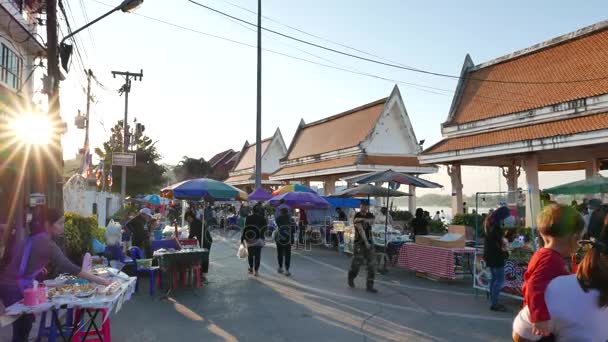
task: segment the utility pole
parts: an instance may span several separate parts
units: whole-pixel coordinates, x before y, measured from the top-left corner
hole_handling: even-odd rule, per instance
[[[261,97],[262,85],[261,81],[262,73],[262,28],[261,24],[262,12],[261,14],[262,8],[261,0],[258,0],[258,9],[257,42],[257,104],[256,127],[256,149],[255,184],[256,189],[261,187],[262,166],[261,149],[261,122],[262,118]]]
[[[116,71],[112,71],[113,76],[116,77],[116,75],[123,76],[125,79],[125,83],[121,89],[125,96],[125,108],[123,126],[123,152],[127,152],[128,148],[128,139],[129,135],[128,130],[128,98],[131,87],[131,78],[141,81],[143,74],[143,70],[141,70],[140,73],[122,72]],[[121,200],[124,207],[124,201],[126,197],[126,176],[127,178],[126,166],[122,166],[121,189]]]
[[[87,90],[86,113],[86,118],[85,139],[85,143],[84,145],[85,149],[85,153],[88,149],[89,145],[90,115],[91,90],[91,80],[93,76],[91,69],[87,69],[89,70],[85,70],[85,71],[87,75]]]
[[[49,114],[51,122],[61,123],[60,111],[59,90],[60,74],[58,54],[58,39],[57,6],[57,0],[46,0],[46,7],[47,21],[46,19],[47,47],[48,75],[47,80],[49,87],[48,96]],[[52,137],[50,154],[45,161],[44,174],[43,178],[46,182],[48,202],[49,207],[63,210],[62,178],[63,156],[60,133]]]

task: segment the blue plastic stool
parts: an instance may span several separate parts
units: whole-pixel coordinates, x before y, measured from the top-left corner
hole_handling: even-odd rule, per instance
[[[61,333],[58,328],[56,324],[56,320],[58,319],[58,314],[59,314],[57,309],[52,309],[51,314],[51,319],[50,326],[46,326],[46,312],[42,312],[40,319],[40,323],[38,335],[36,342],[41,341],[41,337],[47,337],[47,342],[55,342]],[[73,309],[69,308],[66,312],[66,319],[63,325],[64,330],[63,332],[65,337],[70,335],[73,323]]]

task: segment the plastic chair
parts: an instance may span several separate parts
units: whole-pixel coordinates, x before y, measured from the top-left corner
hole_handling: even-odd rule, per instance
[[[38,335],[36,342],[40,342],[42,337],[46,337],[48,342],[55,342],[61,334],[56,324],[56,319],[60,317],[58,317],[58,309],[51,309],[51,314],[50,325],[46,327],[46,317],[47,312],[44,312],[41,314]],[[66,314],[65,321],[66,322],[62,323],[63,327],[63,336],[69,336],[73,323],[73,309],[67,309]]]
[[[91,329],[87,334],[85,325],[82,325],[72,338],[73,342],[79,341],[96,342],[111,342],[110,320],[107,316],[111,313],[106,309],[99,309],[101,313],[101,319],[102,325],[100,333],[102,339],[99,339],[98,333]],[[74,322],[80,326],[83,318],[85,309],[77,309]]]
[[[108,262],[112,260],[117,260],[124,264],[133,264],[135,260],[130,257],[124,255],[122,247],[117,245],[113,245],[115,246],[106,246],[105,250],[105,254],[108,260]]]
[[[159,270],[159,266],[154,266],[148,269],[139,268],[137,264],[137,259],[144,259],[143,252],[137,247],[131,247],[129,251],[130,251],[131,256],[135,263],[135,270],[137,274],[143,273],[149,275],[150,281],[149,279],[150,285],[150,295],[153,296],[155,288],[156,280],[156,276]],[[139,283],[139,277],[137,278],[135,291],[137,292]]]

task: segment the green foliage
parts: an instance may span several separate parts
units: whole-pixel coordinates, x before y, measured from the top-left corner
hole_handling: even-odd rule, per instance
[[[105,243],[105,234],[106,230],[105,227],[97,227],[93,229],[92,234],[92,238],[97,240],[103,243]]]
[[[474,214],[456,214],[452,220],[451,224],[454,225],[463,225],[473,227],[475,227],[476,218],[477,216],[477,221],[480,228],[483,226],[483,220],[482,215]]]
[[[77,264],[81,263],[83,255],[87,252],[91,252],[93,239],[98,233],[97,218],[94,216],[85,217],[74,213],[65,213],[65,246],[66,254],[71,260]],[[103,237],[100,241],[104,241]]]
[[[159,163],[161,156],[152,140],[142,133],[134,134],[134,140],[130,146],[130,151],[136,153],[136,166],[127,168],[127,179],[128,179],[126,191],[128,195],[132,195],[157,192],[164,183],[165,179],[163,175],[166,171],[165,167]],[[113,151],[122,151],[123,145],[123,121],[119,120],[117,124],[111,130],[111,135],[108,141],[103,144],[103,150],[98,148],[94,151],[104,162],[104,169],[108,171],[111,167],[112,155]],[[113,177],[114,189],[119,188],[115,185],[121,184],[121,167],[113,167]]]
[[[429,221],[429,230],[431,234],[443,234],[447,232],[447,225],[442,222],[443,221],[437,220],[433,220]]]
[[[203,158],[196,159],[185,156],[183,156],[181,161],[174,167],[173,171],[178,181],[180,181],[197,178],[207,178],[212,171],[211,165]]]
[[[409,211],[401,210],[390,211],[392,217],[394,221],[404,221],[408,222],[412,220],[413,218],[413,216]]]

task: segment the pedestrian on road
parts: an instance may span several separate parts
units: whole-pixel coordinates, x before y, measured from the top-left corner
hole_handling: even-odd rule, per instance
[[[285,266],[285,276],[291,276],[290,269],[291,249],[294,238],[294,234],[296,229],[296,224],[293,218],[289,214],[286,208],[281,208],[279,212],[279,216],[275,219],[277,230],[275,237],[277,251],[278,265],[279,265],[278,272],[282,274],[284,272],[283,267],[283,263]]]
[[[509,208],[505,207],[500,207],[487,217],[484,223],[485,229],[484,258],[487,266],[491,271],[491,279],[489,288],[491,305],[490,309],[493,311],[507,311],[505,306],[497,302],[505,279],[504,269],[505,263],[508,253],[503,240],[504,233],[502,228],[503,220],[510,216]]]
[[[354,217],[355,234],[353,258],[348,276],[348,286],[354,289],[355,285],[354,280],[357,276],[362,265],[366,264],[367,269],[366,290],[372,293],[379,292],[374,288],[375,270],[375,257],[373,240],[371,227],[374,220],[374,215],[369,212],[369,202],[363,199],[360,204],[360,210]]]
[[[264,215],[264,210],[259,202],[253,208],[253,213],[246,218],[245,223],[245,227],[242,233],[241,239],[241,243],[243,243],[247,246],[248,250],[249,273],[257,276],[258,274],[261,261],[261,251],[265,243],[265,235],[267,228],[267,221]]]

